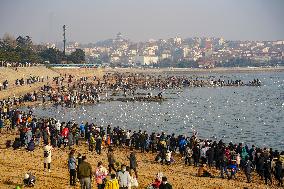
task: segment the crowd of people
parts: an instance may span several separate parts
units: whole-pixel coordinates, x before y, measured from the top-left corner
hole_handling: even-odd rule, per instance
[[[256,148],[255,146],[249,147],[241,143],[237,145],[230,143],[227,145],[221,141],[218,142],[214,141],[198,139],[194,133],[191,137],[169,135],[165,133],[153,133],[149,134],[145,131],[138,131],[124,130],[118,127],[112,127],[109,125],[105,128],[98,126],[93,123],[83,123],[79,124],[70,121],[66,123],[51,118],[45,119],[33,117],[32,111],[26,113],[16,110],[7,111],[0,111],[1,115],[0,127],[9,129],[18,128],[20,135],[12,142],[7,141],[7,147],[11,146],[16,149],[25,147],[28,151],[32,151],[43,142],[45,155],[44,167],[51,171],[51,152],[52,148],[67,148],[72,149],[73,145],[78,145],[81,138],[88,142],[89,151],[95,151],[100,156],[103,144],[109,148],[107,157],[109,162],[108,169],[101,168],[107,173],[106,176],[114,171],[119,180],[119,171],[124,170],[124,167],[117,168],[116,161],[113,151],[113,149],[120,147],[124,147],[132,149],[129,159],[130,163],[127,171],[133,170],[134,174],[128,174],[134,178],[138,179],[137,168],[137,163],[134,150],[144,153],[152,153],[157,154],[155,159],[158,163],[169,165],[175,162],[172,153],[179,154],[183,158],[186,165],[191,165],[199,167],[198,176],[207,177],[213,177],[206,167],[216,167],[220,172],[220,177],[231,179],[235,178],[239,171],[244,171],[248,182],[252,181],[251,173],[254,169],[258,174],[260,178],[265,180],[265,184],[272,184],[272,175],[282,186],[283,172],[282,164],[284,156],[284,152],[278,152],[277,150]],[[80,170],[74,166],[74,161],[77,166],[76,160],[71,161],[75,151],[71,151],[69,161],[69,169]],[[74,185],[74,171],[70,171],[70,184]]]
[[[153,89],[178,88],[184,86],[194,86],[198,87],[208,85],[222,86],[229,85],[239,86],[244,84],[241,80],[224,82],[220,80],[191,80],[181,77],[169,77],[165,78],[146,75],[136,75],[106,74],[102,80],[94,77],[89,83],[90,78],[84,77],[74,81],[73,76],[53,77],[54,85],[44,85],[41,90],[26,94],[20,97],[15,97],[0,101],[0,131],[13,132],[16,128],[19,132],[19,136],[13,141],[6,141],[6,147],[16,149],[25,148],[30,152],[43,145],[44,168],[51,172],[52,149],[57,148],[65,148],[70,149],[68,161],[68,167],[70,175],[70,185],[75,185],[78,178],[82,188],[91,188],[92,178],[94,176],[98,189],[133,188],[138,186],[138,164],[135,153],[154,153],[156,162],[168,166],[176,162],[174,157],[183,159],[185,165],[198,167],[198,177],[218,177],[230,179],[234,179],[239,172],[244,172],[248,182],[255,181],[251,174],[255,170],[264,184],[272,184],[273,176],[277,181],[279,186],[283,186],[283,170],[284,152],[266,148],[261,149],[255,146],[249,147],[243,143],[235,144],[231,143],[225,144],[221,139],[219,142],[199,139],[195,133],[190,137],[162,132],[158,133],[149,133],[145,131],[132,131],[109,125],[104,127],[95,123],[77,123],[73,121],[62,121],[51,118],[42,118],[34,116],[32,110],[25,112],[18,110],[17,106],[28,101],[38,101],[40,97],[42,102],[50,101],[53,105],[62,102],[70,107],[78,100],[83,103],[87,101],[99,101],[102,94],[111,91],[121,92],[125,95],[133,95],[137,89]],[[85,144],[81,140],[86,141],[90,152],[94,151],[101,156],[102,145],[108,148],[107,157],[108,163],[107,168],[99,161],[94,173],[91,166],[87,161],[86,155],[76,154],[72,147]],[[129,165],[120,165],[115,156],[115,149],[120,147],[129,148],[131,152],[128,158]],[[166,177],[159,173],[153,183],[148,188],[168,189],[173,187],[168,182]],[[213,175],[207,167],[219,169],[219,175]],[[261,83],[258,79],[250,83]],[[63,86],[65,81],[67,86]]]
[[[37,76],[29,75],[29,77],[25,78],[16,79],[14,83],[14,86],[19,86],[30,85],[32,84],[41,82],[42,83],[48,80],[49,79],[48,76],[46,78],[42,76]],[[7,79],[1,83],[0,81],[0,91],[3,90],[7,90],[9,85],[9,82]]]
[[[75,107],[80,104],[90,103],[94,104],[102,100],[109,101],[113,100],[124,101],[151,101],[164,100],[163,92],[162,91],[166,89],[178,89],[190,87],[221,87],[236,86],[234,87],[243,86],[257,86],[261,85],[260,79],[255,79],[246,83],[241,80],[225,80],[220,78],[218,79],[212,76],[206,78],[201,77],[170,76],[135,74],[107,73],[102,78],[92,77],[94,78],[82,77],[78,79],[74,79],[74,76],[65,74],[64,76],[56,77],[52,78],[52,82],[48,80],[50,79],[37,76],[31,76],[25,80],[23,78],[15,80],[15,85],[31,84],[35,82],[40,82],[49,81],[48,84],[43,86],[41,90],[26,94],[17,98],[13,96],[14,100],[20,101],[23,97],[25,101],[39,101],[43,103],[49,102],[55,105],[59,105],[67,107]],[[0,89],[8,89],[8,82],[7,80],[3,82],[2,88],[0,84]],[[161,91],[154,95],[153,95],[151,91]]]
[[[16,62],[10,62],[0,61],[0,67],[26,67],[37,66],[41,64],[36,63],[32,63],[28,62],[24,63]]]

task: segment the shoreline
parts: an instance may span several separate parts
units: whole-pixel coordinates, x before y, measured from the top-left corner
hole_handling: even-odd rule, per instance
[[[106,71],[129,72],[147,72],[156,73],[154,72],[161,73],[205,73],[203,74],[210,73],[244,73],[249,72],[247,73],[264,72],[284,72],[284,65],[280,67],[263,68],[257,67],[250,67],[252,68],[244,67],[235,67],[231,68],[221,67],[209,69],[193,68],[105,68]]]
[[[49,76],[50,80],[44,83],[51,81],[52,77],[58,76],[62,76],[71,74],[77,78],[84,77],[88,77],[92,78],[94,75],[98,78],[102,78],[104,74],[111,73],[126,73],[149,74],[207,74],[217,73],[221,74],[242,73],[249,73],[276,72],[274,73],[284,72],[284,66],[276,67],[264,68],[254,67],[250,68],[244,67],[245,68],[240,67],[228,68],[221,67],[209,69],[193,68],[64,68],[54,67],[48,68],[44,66],[39,66],[35,67],[21,67],[17,68],[17,70],[13,67],[0,67],[0,82],[2,83],[7,79],[9,82],[9,86],[8,90],[4,90],[0,91],[0,100],[5,99],[14,95],[19,96],[27,93],[28,92],[32,92],[39,89],[42,83],[38,83],[30,85],[18,86],[14,85],[15,80],[21,78],[27,78],[30,74],[38,76],[42,76],[46,77]]]

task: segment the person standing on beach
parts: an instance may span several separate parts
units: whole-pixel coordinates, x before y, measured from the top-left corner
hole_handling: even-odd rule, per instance
[[[91,132],[89,140],[89,151],[92,152],[93,152],[93,149],[96,142],[95,143],[95,139],[93,135],[92,134]]]
[[[98,166],[96,170],[96,174],[95,172],[97,187],[99,189],[104,189],[105,185],[104,181],[108,174],[108,173],[107,169],[103,166],[102,162],[100,162],[99,161]]]
[[[127,188],[131,185],[130,176],[130,175],[128,171],[126,171],[126,166],[124,165],[121,166],[121,171],[118,172],[117,175],[118,180],[119,184],[119,189],[129,189]]]
[[[1,117],[1,113],[0,116],[0,135],[2,130],[2,129],[4,126],[4,122],[2,118]]]
[[[71,150],[70,154],[69,155],[68,163],[68,167],[70,175],[70,184],[71,186],[75,186],[76,184],[76,168],[77,162],[75,157],[74,156],[75,150]]]
[[[190,167],[191,163],[192,155],[193,154],[192,150],[188,144],[185,151],[185,165],[189,165]]]
[[[247,179],[247,182],[250,183],[251,181],[251,177],[252,167],[252,163],[249,159],[249,157],[246,157],[244,167],[245,174]]]
[[[267,158],[264,163],[264,177],[266,186],[268,183],[268,179],[272,185],[271,169],[271,162],[269,158]]]
[[[34,135],[35,140],[35,144],[37,147],[40,143],[41,135],[42,135],[40,129],[38,128],[36,128]]]
[[[97,139],[96,137],[96,144],[95,142],[96,146],[95,144],[95,149],[98,155],[99,154],[100,156],[101,152],[102,144],[102,139],[101,135],[98,135]]]
[[[108,180],[107,181],[104,189],[120,189],[118,182],[117,178],[116,180],[116,175],[115,174],[111,174],[111,178]]]
[[[48,172],[51,172],[51,160],[52,162],[51,156],[52,158],[51,153],[53,148],[52,147],[49,142],[44,146],[43,151],[44,149],[44,170],[45,170],[47,166],[48,168]]]
[[[86,160],[86,156],[83,156],[82,159],[82,161],[79,166],[78,171],[78,176],[80,180],[81,185],[81,189],[91,189],[91,184],[92,172],[92,168],[90,164]]]
[[[112,169],[116,172],[116,170],[114,166],[115,162],[116,162],[115,159],[113,152],[113,149],[111,148],[109,148],[107,156],[108,158],[108,163],[109,173],[111,173]]]
[[[200,155],[200,150],[198,145],[195,145],[193,148],[193,152],[194,166],[197,167],[199,163]]]
[[[280,186],[283,186],[283,170],[282,163],[278,157],[278,161],[277,159],[275,167],[275,172],[274,172],[276,180],[279,182],[278,185],[278,186],[282,187]]]
[[[131,169],[134,170],[136,178],[138,178],[137,168],[138,166],[135,153],[132,148],[131,150],[130,157],[128,157],[128,158],[130,162],[130,171]]]
[[[58,135],[60,133],[61,129],[61,125],[60,120],[57,120],[56,125],[55,123],[56,135]]]

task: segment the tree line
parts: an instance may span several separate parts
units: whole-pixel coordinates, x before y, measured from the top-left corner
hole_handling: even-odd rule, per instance
[[[64,53],[58,49],[54,48],[48,48],[44,45],[34,44],[30,36],[19,36],[16,38],[8,34],[4,34],[3,38],[0,38],[0,62],[7,63],[20,63],[24,64],[29,63],[48,63],[52,64],[71,63],[79,64],[85,62],[85,52],[81,49],[77,49],[69,55],[64,55]]]

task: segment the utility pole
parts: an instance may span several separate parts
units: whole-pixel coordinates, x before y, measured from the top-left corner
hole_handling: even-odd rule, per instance
[[[65,33],[66,29],[66,25],[63,25],[63,40],[64,46],[63,53],[65,57],[66,42],[66,38]]]

